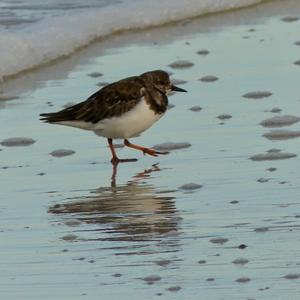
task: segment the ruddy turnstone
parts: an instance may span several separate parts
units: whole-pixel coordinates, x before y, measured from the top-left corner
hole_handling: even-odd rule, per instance
[[[98,135],[107,138],[112,155],[111,163],[115,164],[122,162],[136,161],[138,159],[119,159],[115,151],[113,143],[113,139],[123,139],[125,146],[142,151],[145,154],[156,156],[163,154],[167,154],[167,152],[160,152],[153,149],[144,147],[130,143],[128,139],[137,136],[151,126],[163,116],[167,109],[168,103],[167,92],[174,91],[185,92],[187,91],[171,84],[169,76],[165,71],[159,70],[155,70],[136,76],[126,78],[108,85],[104,87],[92,95],[86,100],[58,112],[41,114],[41,120],[50,123],[69,126],[93,131]]]

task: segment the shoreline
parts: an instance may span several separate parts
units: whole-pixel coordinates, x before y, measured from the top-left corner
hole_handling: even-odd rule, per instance
[[[44,53],[39,53],[37,52],[46,50],[38,49],[33,51],[35,49],[30,50],[30,44],[34,42],[34,37],[31,31],[36,25],[35,23],[24,30],[16,30],[20,33],[14,37],[16,39],[19,34],[23,36],[19,43],[23,45],[23,52],[19,53],[25,60],[24,53],[27,51],[36,52],[38,61],[35,63],[30,62],[30,64],[26,66],[24,65],[20,70],[10,71],[6,74],[0,74],[0,78],[4,82],[40,68],[42,68],[60,61],[60,60],[71,56],[95,43],[97,43],[103,40],[120,34],[124,34],[137,31],[138,32],[169,26],[175,26],[179,23],[208,17],[220,14],[233,12],[249,8],[272,1],[273,0],[250,0],[249,4],[230,4],[226,9],[226,5],[223,9],[221,4],[220,11],[216,8],[212,11],[209,9],[205,9],[205,4],[202,12],[196,15],[191,14],[191,16],[176,16],[176,14],[170,16],[170,20],[163,22],[158,20],[151,24],[144,23],[146,24],[135,25],[131,28],[117,28],[111,32],[105,33],[98,32],[94,37],[89,37],[88,40],[82,40],[82,45],[76,46],[77,40],[72,49],[71,43],[67,48],[63,50],[61,54],[57,53],[55,54],[48,50]],[[49,23],[53,27],[51,19],[44,22],[46,24],[38,27],[49,27]],[[53,33],[49,32],[50,36],[52,35],[55,43],[55,39],[60,39],[60,34],[53,35]],[[45,29],[41,30],[40,29],[34,34],[39,35],[41,32],[45,37]],[[58,24],[65,19],[62,17],[57,17]],[[4,32],[7,36],[6,38],[9,45],[11,37]],[[7,62],[4,62],[4,68],[9,68],[9,66],[5,66]],[[68,34],[69,38],[75,38],[70,34]],[[81,13],[85,18],[86,18],[85,14]],[[9,56],[7,60],[12,60]],[[71,20],[75,19],[74,15]],[[44,57],[48,57],[46,61]],[[12,43],[11,48],[14,46]],[[15,48],[14,51],[18,51]],[[80,18],[80,13],[78,17]],[[26,39],[28,40],[26,44]]]
[[[0,78],[4,79],[8,77],[55,60],[66,55],[68,56],[85,46],[90,45],[94,40],[128,30],[143,29],[151,29],[153,26],[166,24],[170,22],[184,20],[190,17],[199,16],[208,13],[246,5],[263,1],[261,0],[240,0],[246,3],[236,4],[224,0],[217,6],[211,6],[210,2],[201,3],[197,2],[191,3],[194,7],[188,6],[189,2],[183,3],[182,1],[174,2],[165,2],[167,9],[158,11],[152,6],[162,5],[161,1],[154,2],[149,6],[147,2],[133,2],[128,4],[122,3],[104,7],[98,10],[90,11],[83,11],[77,14],[60,16],[49,18],[33,23],[24,29],[20,29],[15,31],[3,31],[4,37],[0,36],[7,42],[0,49],[5,59],[1,61]],[[40,48],[40,39],[45,39],[46,41]],[[18,68],[13,60],[17,59],[22,58],[18,63]],[[78,21],[80,20],[81,26],[77,27]]]
[[[191,34],[196,31],[197,24],[204,25],[204,29],[209,30],[216,28],[213,30],[222,30],[222,26],[235,26],[239,24],[246,24],[250,21],[255,23],[271,16],[284,16],[289,11],[288,7],[281,4],[279,0],[268,0],[260,4],[254,4],[241,9],[233,9],[226,11],[205,14],[199,17],[195,17],[185,20],[176,21],[161,25],[155,26],[145,29],[135,29],[119,31],[114,34],[96,38],[86,45],[80,46],[69,54],[58,57],[44,63],[16,73],[12,75],[4,76],[1,84],[3,89],[6,84],[24,77],[33,75],[37,72],[42,72],[49,67],[51,68],[59,65],[69,60],[73,60],[73,57],[81,57],[85,56],[85,53],[89,53],[91,48],[99,48],[105,51],[109,51],[109,49],[117,49],[120,47],[125,47],[131,42],[139,44],[142,43],[151,43],[151,41],[139,41],[134,38],[131,41],[131,37],[136,35],[142,38],[143,33],[152,32],[166,31],[175,26],[175,28],[179,29],[179,33],[175,34],[174,38],[177,39],[184,35]],[[155,35],[158,39],[158,43],[162,42],[166,34],[159,35],[159,33]],[[297,6],[296,0],[290,0],[287,6]],[[234,20],[230,16],[232,15],[241,15]],[[98,55],[94,52],[89,56],[92,58]],[[185,25],[193,22],[196,26],[187,26]],[[257,6],[259,14],[252,8]],[[185,27],[195,28],[187,31],[186,32]],[[296,14],[297,9],[292,12]],[[272,11],[269,11],[269,7],[271,7]],[[225,19],[228,17],[229,21]],[[127,39],[129,36],[129,42]]]

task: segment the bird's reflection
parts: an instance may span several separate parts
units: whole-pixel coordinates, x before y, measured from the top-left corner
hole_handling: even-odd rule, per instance
[[[78,223],[85,224],[84,228],[76,228],[80,230],[82,239],[90,241],[92,240],[119,241],[146,241],[153,240],[167,236],[173,236],[177,234],[178,228],[178,217],[175,206],[173,191],[159,191],[151,184],[147,182],[154,172],[161,171],[158,165],[154,165],[149,168],[133,176],[127,184],[121,185],[116,185],[117,171],[117,166],[113,167],[111,183],[111,187],[103,187],[89,191],[89,195],[73,198],[63,204],[58,204],[49,208],[49,213],[59,215],[63,218],[63,222],[70,220],[76,220]]]

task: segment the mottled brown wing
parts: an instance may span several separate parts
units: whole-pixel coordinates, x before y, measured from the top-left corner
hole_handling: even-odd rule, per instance
[[[143,96],[143,83],[136,77],[130,77],[109,85],[103,88],[92,95],[85,101],[58,112],[41,114],[41,120],[51,123],[66,121],[82,121],[96,123],[101,120],[115,116],[119,116],[124,113],[130,110],[140,101]]]

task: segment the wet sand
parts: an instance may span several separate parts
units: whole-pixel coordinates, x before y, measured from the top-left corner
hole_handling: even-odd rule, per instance
[[[300,59],[299,44],[300,5],[298,1],[275,1],[239,11],[209,16],[142,32],[125,33],[97,42],[70,57],[2,84],[0,98],[0,115],[2,122],[0,130],[0,233],[1,237],[0,258],[1,264],[0,289],[3,299],[198,299],[287,299],[297,299],[299,292],[299,191],[300,135],[286,138],[266,138],[274,131],[286,137],[293,132],[299,132],[299,67],[295,62]],[[115,170],[109,162],[110,153],[105,140],[85,131],[40,123],[38,113],[58,110],[68,103],[81,101],[98,89],[99,82],[108,82],[156,68],[161,68],[173,73],[172,78],[184,81],[183,86],[189,93],[172,95],[169,100],[174,106],[155,126],[133,141],[144,146],[167,145],[174,147],[169,155],[156,158],[148,157],[129,149],[117,148],[120,157],[138,157],[138,162],[119,165]],[[177,148],[177,144],[190,146]]]

